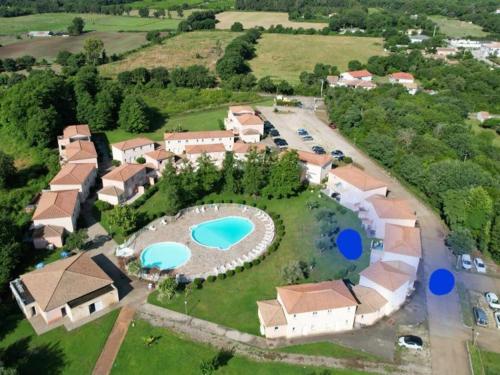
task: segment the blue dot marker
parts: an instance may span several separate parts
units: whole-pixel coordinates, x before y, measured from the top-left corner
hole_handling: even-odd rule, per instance
[[[362,254],[363,249],[361,236],[356,230],[352,229],[343,229],[339,234],[336,239],[336,243],[339,250],[346,259],[351,260],[355,260],[359,258]]]
[[[453,274],[449,271],[445,269],[438,269],[433,271],[429,279],[429,290],[435,295],[440,296],[445,295],[451,292],[455,285],[455,279]]]

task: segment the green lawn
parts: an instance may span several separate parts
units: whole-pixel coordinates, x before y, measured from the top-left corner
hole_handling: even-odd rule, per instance
[[[155,327],[144,321],[140,320],[135,322],[135,327],[130,327],[113,366],[112,374],[165,374],[200,375],[200,362],[211,360],[217,353],[216,349],[207,345],[193,342],[166,329]],[[255,362],[239,356],[234,356],[223,366],[216,370],[216,374],[238,374],[264,375],[285,374],[289,375],[302,374],[312,374],[314,370],[321,371],[321,369],[308,367],[296,366],[273,362]],[[329,370],[332,375],[342,374],[359,375],[367,373],[353,370]],[[149,347],[145,345],[143,339],[150,336],[157,336],[157,341]]]
[[[278,200],[261,200],[267,207],[267,211],[279,213],[284,221],[286,233],[277,252],[270,254],[261,264],[227,279],[212,283],[206,282],[201,290],[194,291],[188,303],[188,310],[191,315],[243,331],[258,335],[259,329],[256,300],[277,298],[275,287],[284,284],[281,275],[283,266],[294,260],[301,260],[315,264],[307,281],[312,282],[335,278],[340,271],[353,264],[357,267],[357,271],[364,269],[369,264],[369,242],[361,227],[360,222],[355,214],[347,210],[342,214],[342,208],[332,200],[324,197],[318,198],[318,192],[307,191],[294,198]],[[340,228],[356,228],[362,235],[364,250],[362,257],[354,262],[349,262],[336,250],[328,251],[321,254],[315,247],[314,243],[319,233],[319,225],[314,217],[315,211],[307,209],[307,202],[313,200],[318,201],[321,207],[327,207],[335,210]],[[170,301],[160,302],[156,299],[156,295],[152,294],[149,299],[150,303],[158,304],[177,311],[184,312],[184,301],[182,296],[175,297]],[[148,213],[161,209],[161,198],[159,192],[140,209]],[[353,270],[352,280],[357,282],[357,273]]]
[[[118,314],[116,310],[93,322],[87,324],[68,333],[63,326],[39,336],[35,334],[30,324],[19,311],[16,305],[3,306],[2,313],[2,324],[0,330],[0,351],[6,366],[17,365],[19,374],[60,374],[71,375],[90,374],[113,326]]]
[[[462,21],[455,19],[448,18],[441,16],[430,16],[429,18],[438,25],[442,33],[446,34],[447,36],[457,38],[469,36],[476,37],[482,37],[487,35],[487,33],[483,31],[481,27],[477,25],[468,22]]]
[[[474,374],[479,375],[495,375],[500,374],[500,353],[490,352],[483,350],[478,346],[474,346],[469,342],[469,352],[471,357]]]
[[[171,29],[176,29],[180,20],[170,19],[142,18],[133,16],[118,16],[99,14],[52,13],[44,13],[17,17],[0,17],[0,34],[6,34],[4,35],[25,33],[37,30],[66,31],[73,18],[80,17],[84,19],[85,23],[85,31],[141,31]]]
[[[276,351],[281,352],[320,356],[350,359],[356,359],[372,361],[378,361],[381,359],[374,355],[361,351],[349,348],[330,342],[317,342],[307,344],[295,345],[276,349]]]

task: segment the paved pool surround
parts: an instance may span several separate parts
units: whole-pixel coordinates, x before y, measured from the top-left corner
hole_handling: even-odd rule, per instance
[[[173,270],[172,274],[182,274],[190,279],[197,277],[205,277],[216,274],[215,269],[243,258],[243,256],[252,257],[248,254],[264,241],[264,237],[269,230],[266,226],[271,218],[263,211],[254,207],[235,204],[215,204],[209,205],[192,207],[183,211],[177,218],[167,217],[168,225],[161,224],[162,218],[156,220],[149,224],[141,231],[137,235],[130,245],[135,250],[135,255],[139,258],[143,249],[152,244],[160,242],[177,242],[185,245],[191,250],[191,256],[188,262],[182,266]],[[252,221],[254,225],[254,229],[249,235],[226,251],[206,247],[199,244],[191,238],[191,227],[198,225],[206,221],[218,219],[229,216],[238,216],[246,218]],[[268,222],[255,215],[267,216]],[[156,231],[146,230],[151,226],[156,226]],[[272,239],[275,233],[273,224]]]

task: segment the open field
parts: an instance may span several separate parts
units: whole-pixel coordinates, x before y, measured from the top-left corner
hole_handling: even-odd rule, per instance
[[[321,29],[327,26],[327,23],[303,22],[290,21],[288,18],[288,13],[282,12],[243,12],[231,11],[217,14],[217,18],[219,22],[216,26],[217,29],[229,29],[234,22],[238,22],[242,23],[245,29],[260,26],[267,28],[271,26],[280,24],[285,27],[302,28],[306,29],[308,28]]]
[[[257,45],[257,56],[249,62],[255,75],[259,78],[269,75],[274,79],[284,79],[290,82],[298,82],[300,73],[304,71],[312,71],[316,63],[332,64],[338,67],[341,71],[347,69],[348,62],[355,59],[365,63],[372,55],[384,55],[382,38],[338,36],[268,34],[267,34],[263,34]]]
[[[477,37],[481,37],[487,35],[480,26],[467,22],[455,19],[452,19],[441,16],[429,16],[430,19],[438,25],[442,33],[443,33],[450,37],[456,37],[456,38],[468,36]]]
[[[187,66],[196,64],[205,66],[214,71],[216,62],[223,54],[225,46],[234,38],[240,34],[224,31],[195,31],[197,32],[184,33],[172,38],[166,40],[160,45],[155,45],[132,54],[123,60],[101,66],[101,73],[108,76],[113,76],[122,71],[129,70],[139,67],[151,68],[159,66],[165,67],[169,69],[180,66]]]
[[[496,375],[500,373],[500,354],[483,350],[478,346],[474,346],[470,341],[468,346],[474,371],[474,374],[483,375]]]
[[[332,342],[316,342],[312,343],[308,343],[290,346],[276,349],[277,352],[293,353],[329,357],[351,359],[358,359],[372,361],[376,362],[380,360],[380,358],[372,354],[366,353],[362,351],[345,347]]]
[[[85,31],[142,31],[172,29],[176,29],[180,20],[170,19],[142,18],[133,16],[118,16],[99,14],[54,13],[45,13],[16,17],[0,18],[0,35],[21,34],[36,30],[66,31],[73,18],[80,17],[84,19],[85,23]]]
[[[14,58],[26,55],[31,55],[38,59],[44,58],[48,60],[55,59],[59,51],[66,50],[73,53],[79,52],[83,50],[84,41],[89,38],[96,38],[103,41],[105,50],[108,55],[122,53],[135,48],[147,43],[144,32],[90,32],[79,36],[71,37],[58,37],[25,39],[12,44],[6,45],[0,48],[0,58]]]

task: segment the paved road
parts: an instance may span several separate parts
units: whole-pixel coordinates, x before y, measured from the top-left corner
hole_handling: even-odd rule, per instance
[[[328,151],[335,149],[340,149],[374,176],[389,182],[390,196],[398,197],[407,199],[417,213],[422,235],[424,284],[432,270],[439,268],[452,269],[453,261],[448,250],[444,244],[444,239],[447,229],[435,212],[418,200],[384,169],[342,137],[338,131],[331,129],[316,117],[315,113],[309,110],[282,108],[289,113],[274,113],[271,107],[258,107],[262,113],[280,132],[282,137],[286,139],[291,147],[303,150],[310,150],[313,145],[318,144],[323,146]],[[458,294],[454,291],[445,297],[438,297],[426,292],[426,297],[432,356],[432,369],[434,374],[449,375],[469,374],[469,368],[465,343],[469,335],[462,323]],[[306,143],[300,140],[296,133],[297,128],[306,128],[316,141]]]

